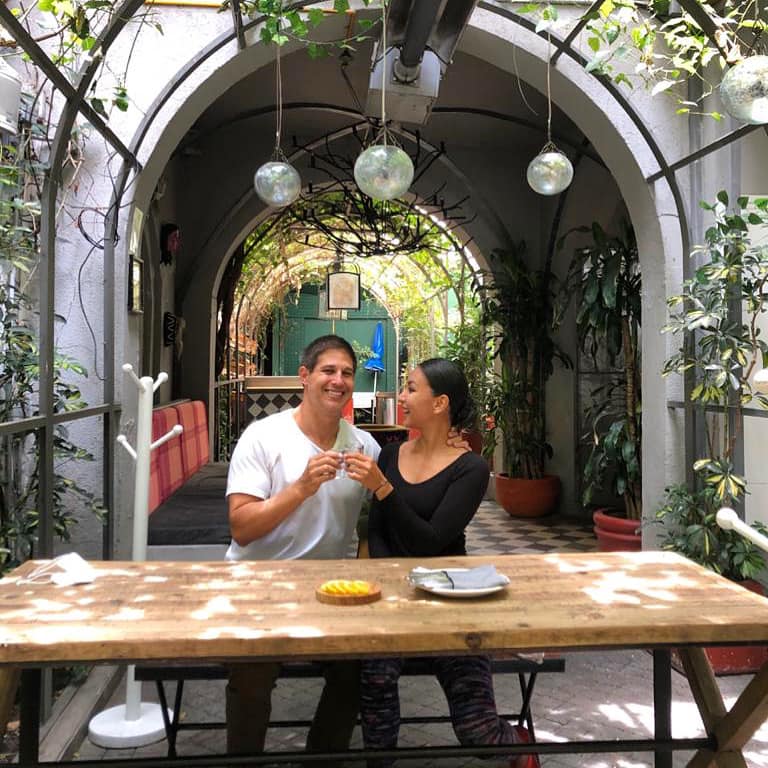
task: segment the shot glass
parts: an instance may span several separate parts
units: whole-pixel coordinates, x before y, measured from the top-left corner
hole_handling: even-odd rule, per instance
[[[339,452],[341,455],[341,466],[336,473],[336,479],[347,478],[346,463],[346,454],[351,453],[359,453],[363,451],[363,444],[357,441],[352,441],[345,444],[339,448]]]

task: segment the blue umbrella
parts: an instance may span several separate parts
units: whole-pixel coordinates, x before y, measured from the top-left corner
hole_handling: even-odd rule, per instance
[[[364,364],[364,369],[374,373],[373,399],[372,412],[375,408],[375,401],[377,373],[385,370],[383,363],[384,348],[383,325],[379,320],[376,325],[371,346],[373,354]]]

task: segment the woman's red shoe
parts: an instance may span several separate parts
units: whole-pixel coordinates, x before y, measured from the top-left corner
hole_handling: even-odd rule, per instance
[[[510,768],[540,768],[540,760],[536,753],[520,755],[513,757],[510,763]],[[530,733],[527,728],[518,725],[513,727],[515,732],[517,743],[531,743],[533,740]]]

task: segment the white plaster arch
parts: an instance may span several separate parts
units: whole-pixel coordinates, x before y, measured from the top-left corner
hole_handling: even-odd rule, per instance
[[[590,139],[616,181],[628,209],[637,234],[644,277],[643,315],[644,459],[644,509],[651,510],[675,468],[679,449],[667,412],[665,387],[658,373],[665,350],[659,338],[668,286],[679,283],[682,248],[678,211],[672,190],[664,179],[650,186],[644,179],[659,168],[647,141],[621,106],[608,91],[578,63],[564,55],[552,73],[552,98]],[[254,44],[239,52],[233,45],[227,48],[228,58],[203,77],[181,102],[160,111],[154,130],[156,141],[144,143],[140,156],[145,166],[136,183],[133,200],[144,209],[175,147],[208,105],[238,80],[272,61],[271,50]],[[544,39],[493,11],[477,9],[460,43],[460,49],[545,91],[547,45]],[[245,189],[239,203],[209,236],[199,252],[205,269],[198,273],[185,303],[188,336],[209,341],[208,366],[197,360],[194,367],[209,371],[213,357],[216,290],[222,265],[263,213],[254,215],[249,191]],[[668,472],[659,471],[658,457],[664,456]],[[331,37],[336,31],[332,20],[324,31]],[[511,55],[513,43],[517,47],[516,56]],[[675,137],[667,137],[668,143],[675,143]]]

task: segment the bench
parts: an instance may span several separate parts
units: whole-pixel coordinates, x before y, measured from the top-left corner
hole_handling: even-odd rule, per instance
[[[155,408],[152,415],[152,442],[156,441],[177,425],[182,425],[183,431],[181,435],[172,438],[152,451],[150,467],[150,484],[148,514],[151,514],[209,461],[210,455],[206,408],[201,400],[181,402]]]
[[[136,665],[135,680],[155,682],[162,713],[168,746],[167,757],[176,757],[176,743],[179,730],[212,730],[226,728],[226,722],[180,722],[184,684],[186,680],[219,680],[228,678],[228,667],[222,664],[190,665]],[[543,672],[565,672],[565,658],[555,655],[545,655],[541,661],[521,657],[497,658],[492,660],[493,674],[517,674],[520,687],[521,703],[519,712],[500,715],[505,719],[517,720],[518,724],[525,725],[535,741],[535,735],[531,702],[537,675]],[[293,662],[282,665],[281,677],[289,679],[322,677],[322,665],[318,662]],[[408,658],[402,676],[417,676],[432,675],[428,660],[420,658]],[[401,724],[424,724],[450,722],[448,715],[429,716],[402,716]],[[278,720],[270,722],[270,727],[309,727],[309,721]],[[170,718],[165,687],[165,682],[177,682]]]
[[[158,447],[151,453],[148,534],[148,559],[222,559],[230,538],[225,493],[227,464],[210,463],[209,439],[206,407],[203,401],[193,400],[173,403],[154,408],[152,418],[152,441],[156,441],[179,423],[184,431]]]

